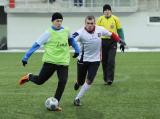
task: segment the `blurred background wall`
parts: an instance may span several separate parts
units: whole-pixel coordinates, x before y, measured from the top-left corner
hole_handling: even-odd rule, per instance
[[[70,28],[71,32],[75,31],[84,25],[84,20],[87,15],[94,15],[96,18],[102,15],[102,9],[103,5],[107,3],[111,4],[113,13],[119,17],[123,27],[125,35],[125,37],[128,47],[142,47],[153,48],[160,47],[160,7],[160,0],[103,0],[99,1],[95,0],[83,0],[83,3],[77,3],[73,0],[59,0],[55,1],[43,0],[15,0],[13,5],[9,3],[13,0],[5,3],[5,10],[7,14],[7,34],[8,32],[7,38],[8,48],[26,48],[30,47],[35,40],[47,29],[51,26],[51,16],[53,12],[61,12],[64,16],[64,20],[63,25]]]

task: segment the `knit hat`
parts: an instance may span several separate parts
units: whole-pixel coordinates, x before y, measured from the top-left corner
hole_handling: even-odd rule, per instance
[[[62,19],[63,21],[63,17],[61,13],[55,12],[57,13],[53,13],[51,21],[53,21],[57,19]]]
[[[109,4],[105,4],[103,7],[103,12],[106,10],[111,10],[111,6]]]

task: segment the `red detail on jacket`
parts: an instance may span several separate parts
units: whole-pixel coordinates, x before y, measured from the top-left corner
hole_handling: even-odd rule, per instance
[[[111,38],[117,42],[120,42],[120,37],[116,34],[112,32]]]

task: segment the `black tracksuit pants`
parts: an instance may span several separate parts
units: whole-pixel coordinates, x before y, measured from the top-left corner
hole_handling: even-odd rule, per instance
[[[68,74],[68,66],[60,65],[53,64],[49,63],[44,63],[40,72],[39,75],[33,75],[33,74],[29,76],[29,81],[31,81],[38,85],[40,85],[44,83],[46,81],[52,76],[55,71],[57,71],[58,80],[58,84],[54,98],[55,97],[59,102],[60,100],[62,95],[65,88],[66,82],[67,84]]]
[[[103,74],[103,78],[105,82],[112,81],[114,80],[115,62],[116,53],[117,47],[117,43],[114,41],[110,39],[102,39],[102,62]]]
[[[89,82],[92,83],[93,82],[98,70],[100,63],[100,61],[90,62],[85,61],[87,62],[83,62],[77,61],[77,80],[78,84],[82,86],[84,83],[87,76],[87,80],[91,81]]]

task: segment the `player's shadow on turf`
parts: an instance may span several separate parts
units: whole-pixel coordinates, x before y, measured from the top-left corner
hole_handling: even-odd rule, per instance
[[[76,119],[105,119],[104,114],[100,112],[99,113],[97,109],[96,111],[96,106],[95,109],[90,109],[89,107],[85,106],[79,106],[81,107],[77,107],[75,108],[76,116],[77,116]]]

